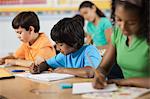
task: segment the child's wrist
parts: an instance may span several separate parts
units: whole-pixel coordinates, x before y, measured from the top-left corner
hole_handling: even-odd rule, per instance
[[[106,77],[106,73],[104,69],[100,67],[98,68],[97,68],[100,73],[105,77]]]

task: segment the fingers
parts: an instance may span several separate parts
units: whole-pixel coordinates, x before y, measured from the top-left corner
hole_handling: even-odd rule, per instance
[[[39,65],[35,65],[34,62],[30,67],[30,72],[34,74],[40,73]]]
[[[49,67],[48,72],[53,72],[53,70],[54,69],[50,68]]]
[[[104,75],[99,72],[98,70],[95,70],[95,74],[94,78],[93,83],[92,83],[94,88],[99,89],[105,88],[107,85],[107,83],[106,83]]]

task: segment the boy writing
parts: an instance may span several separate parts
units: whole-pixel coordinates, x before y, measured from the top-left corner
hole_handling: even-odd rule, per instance
[[[51,31],[51,35],[52,39],[56,42],[56,48],[61,52],[52,58],[40,63],[41,64],[32,65],[30,69],[31,73],[40,73],[45,70],[48,70],[49,67],[54,72],[61,73],[65,73],[70,74],[81,77],[85,77],[89,78],[94,76],[94,73],[92,69],[97,67],[101,60],[101,57],[97,48],[91,45],[83,45],[84,43],[84,34],[83,25],[79,18],[74,17],[72,18],[65,18],[61,20],[55,25],[54,26]]]
[[[23,42],[19,48],[18,48],[16,52],[7,56],[0,58],[0,64],[8,64],[13,65],[26,66],[30,66],[37,57],[41,57],[45,59],[51,58],[51,57],[55,55],[55,50],[52,44],[52,42],[50,42],[47,36],[43,33],[39,33],[40,26],[39,25],[39,21],[38,16],[33,12],[29,11],[27,12],[22,12],[17,15],[13,20],[12,22],[12,26],[16,33],[18,38]]]

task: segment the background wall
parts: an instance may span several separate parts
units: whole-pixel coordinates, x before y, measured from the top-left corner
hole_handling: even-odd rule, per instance
[[[12,52],[14,52],[18,47],[20,45],[20,41],[19,40],[16,36],[16,34],[11,25],[11,22],[13,19],[19,12],[24,11],[30,11],[28,10],[34,11],[38,14],[40,21],[40,30],[41,32],[45,32],[48,37],[50,38],[50,31],[54,24],[64,17],[70,17],[78,13],[78,7],[81,2],[85,0],[0,0],[0,57],[3,56],[7,55],[7,53]],[[110,6],[110,1],[112,0],[89,0],[93,2],[98,6],[109,18]]]

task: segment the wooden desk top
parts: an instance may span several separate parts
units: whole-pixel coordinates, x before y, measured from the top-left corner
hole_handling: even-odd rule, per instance
[[[59,86],[60,83],[71,83],[80,82],[91,81],[92,79],[75,78],[71,78],[69,79],[56,81],[48,82],[40,82],[31,80],[27,78],[17,77],[14,79],[10,79],[0,80],[0,95],[1,95],[9,99],[82,99],[81,95],[73,95],[72,93],[72,89],[61,89]],[[28,70],[28,68],[16,67],[9,67],[6,69],[10,70],[15,69],[21,69]]]
[[[93,80],[91,79],[77,78],[72,78],[63,80],[48,82],[35,81],[27,78],[17,77],[14,79],[10,79],[0,80],[0,98],[1,99],[3,99],[4,98],[1,98],[1,95],[5,97],[4,99],[85,99],[82,95],[73,95],[72,93],[72,89],[62,89],[59,87],[60,83],[69,83],[84,82],[88,82]],[[9,67],[5,68],[9,71],[11,71],[13,69],[21,69],[28,70],[28,68],[20,67],[16,67],[12,66],[14,67]],[[149,99],[150,95],[150,91],[148,94],[145,95],[149,98],[143,98],[141,97],[136,99]],[[111,97],[113,98],[111,99],[117,99],[115,98]]]

